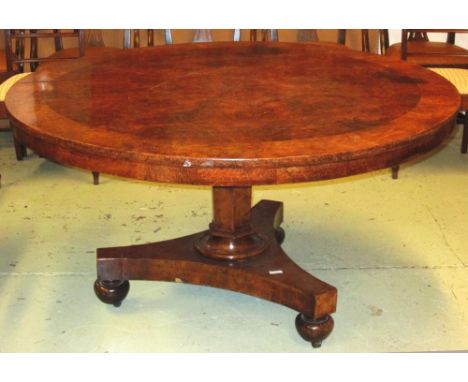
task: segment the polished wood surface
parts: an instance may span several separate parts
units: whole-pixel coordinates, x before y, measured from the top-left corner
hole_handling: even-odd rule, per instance
[[[388,30],[380,30],[382,52],[392,58],[405,60],[427,67],[461,67],[468,68],[468,50],[462,47],[455,45],[457,34],[461,34],[468,33],[468,29],[406,29],[402,29],[401,38],[401,43],[397,43],[389,46],[389,41]],[[445,42],[430,41],[430,32],[446,33],[447,37]]]
[[[251,218],[250,214],[251,206],[251,187],[213,187],[213,206],[214,208],[213,221],[210,225],[210,230],[200,237],[195,243],[195,247],[199,252],[208,257],[227,260],[240,260],[256,256],[265,251],[268,246],[268,239],[261,234],[253,230],[251,223]]]
[[[459,95],[447,81],[421,67],[328,45],[280,43],[237,43],[187,44],[111,52],[105,55],[75,60],[65,68],[48,67],[21,81],[9,93],[6,100],[8,112],[16,127],[15,134],[40,154],[59,162],[102,172],[152,181],[233,186],[295,182],[341,177],[390,166],[438,145],[453,128],[454,117],[459,106]]]
[[[46,66],[53,63],[64,66],[68,60],[84,56],[86,47],[86,55],[90,57],[102,54],[105,49],[115,50],[118,48],[104,48],[102,34],[101,30],[64,30],[53,29],[49,30],[5,30],[5,42],[7,57],[7,65],[11,73],[21,72],[28,68],[28,64],[31,71],[35,71],[39,65]],[[14,142],[15,152],[17,160],[22,161],[27,155],[27,145],[15,135]],[[55,53],[47,56],[43,55],[40,42],[53,39],[54,43]],[[73,40],[77,43],[77,47],[64,49],[64,40]],[[4,103],[0,101],[0,118],[7,117]],[[93,182],[95,185],[99,184],[99,173],[94,171],[93,174]],[[30,52],[27,56],[24,51],[25,41],[29,39]]]
[[[389,46],[389,41],[388,30],[380,30],[381,44],[383,54],[394,59],[399,59],[414,63],[426,67],[441,68],[459,68],[464,72],[468,67],[468,50],[459,46],[455,45],[457,34],[468,33],[468,29],[402,29],[401,38],[403,42]],[[468,107],[468,94],[462,91],[460,93],[461,98],[460,111],[464,112],[462,121],[464,125],[461,148],[461,153],[467,153],[468,149],[468,114],[466,111]],[[438,42],[430,41],[429,36],[431,32],[446,33],[446,42]],[[398,179],[399,165],[392,165],[392,179]],[[445,77],[456,85],[459,82],[464,83],[463,76],[455,80],[451,76]]]
[[[14,134],[42,155],[58,162],[107,173],[152,181],[213,185],[213,220],[206,231],[164,242],[98,249],[95,292],[101,301],[118,306],[129,292],[129,280],[165,280],[223,288],[263,298],[297,310],[296,327],[301,337],[317,348],[333,329],[332,313],[336,311],[337,289],[310,275],[293,262],[280,247],[286,235],[280,226],[283,219],[283,205],[279,202],[263,200],[251,208],[252,185],[294,182],[333,178],[364,172],[394,164],[439,145],[452,129],[461,98],[451,84],[433,73],[417,66],[326,44],[324,43],[231,43],[191,44],[123,50],[75,60],[67,67],[49,64],[15,85],[7,96],[6,105],[14,126]]]
[[[289,307],[301,313],[296,317],[296,326],[300,335],[314,347],[320,347],[322,340],[329,335],[333,328],[333,321],[330,314],[336,311],[337,293],[336,288],[310,275],[293,262],[282,249],[280,245],[284,236],[278,234],[283,217],[283,205],[279,202],[262,200],[249,211],[249,228],[263,237],[268,244],[261,254],[238,261],[219,260],[198,251],[197,243],[212,230],[162,242],[122,247],[98,248],[98,280],[94,286],[95,293],[103,302],[119,306],[128,293],[129,285],[125,280],[159,280],[210,286],[227,289],[258,297]]]
[[[429,67],[437,67],[441,66],[448,67],[468,67],[468,51],[462,47],[442,42],[420,41],[408,41],[405,49],[400,42],[390,46],[387,50],[387,56],[397,59],[406,59],[410,62]]]

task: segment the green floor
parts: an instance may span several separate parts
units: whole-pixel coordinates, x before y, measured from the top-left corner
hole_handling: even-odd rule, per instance
[[[457,351],[468,350],[468,156],[458,153],[462,130],[459,125],[448,144],[426,158],[402,166],[399,180],[391,180],[389,169],[338,180],[294,185],[254,187],[254,202],[264,198],[284,201],[286,238],[283,247],[301,267],[338,288],[338,309],[334,315],[335,329],[319,350],[313,349],[297,335],[294,325],[295,312],[285,307],[237,293],[205,287],[159,282],[132,281],[129,295],[120,308],[104,305],[94,296],[92,285],[95,279],[95,250],[99,247],[134,244],[167,239],[205,229],[211,218],[211,195],[210,188],[144,183],[102,175],[100,186],[93,186],[91,173],[58,165],[30,153],[24,162],[15,161],[11,132],[0,132],[0,172],[3,178],[0,193],[0,352],[312,352]]]

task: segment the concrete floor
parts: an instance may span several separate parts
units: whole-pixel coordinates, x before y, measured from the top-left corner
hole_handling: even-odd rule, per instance
[[[468,156],[459,154],[461,129],[459,125],[450,141],[430,156],[402,166],[399,181],[391,180],[389,169],[337,180],[303,184],[254,188],[254,202],[264,198],[285,201],[285,237],[284,248],[301,267],[338,288],[339,297],[334,330],[319,350],[313,349],[297,335],[294,325],[295,312],[285,307],[241,294],[212,288],[161,282],[132,281],[129,295],[120,308],[104,305],[94,296],[92,285],[95,279],[95,249],[101,247],[163,240],[205,229],[211,218],[211,194],[209,188],[145,183],[102,175],[100,186],[93,186],[90,172],[59,166],[32,153],[22,163],[15,160],[10,131],[0,133],[0,172],[3,178],[0,193],[0,352],[375,352],[398,351],[460,351],[468,348]]]

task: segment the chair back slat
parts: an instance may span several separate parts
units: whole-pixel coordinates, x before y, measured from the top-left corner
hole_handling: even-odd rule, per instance
[[[144,46],[154,46],[156,42],[154,30],[147,30],[145,33],[140,30],[125,29],[123,36],[123,45],[124,49],[132,48],[138,48]],[[210,42],[215,40],[211,29],[195,29],[193,33],[191,41],[195,43],[200,42]],[[163,29],[164,37],[164,42],[167,46],[173,44],[172,29]],[[241,41],[241,29],[234,29],[232,33],[232,41]],[[272,38],[277,38],[275,32],[271,31]],[[143,39],[146,34],[146,41]]]
[[[299,29],[297,33],[297,40],[300,42],[315,42],[319,40],[318,37],[317,30],[315,29]]]
[[[82,36],[85,40],[83,45],[87,47],[93,47],[100,48],[105,47],[104,40],[102,32],[102,30],[98,29],[89,29],[87,30],[82,30]]]
[[[55,37],[54,36],[55,51],[57,52],[61,50],[63,50],[63,42],[62,38],[59,34],[59,30],[55,29],[52,31],[54,31]],[[37,37],[33,37],[36,38],[37,40]]]
[[[362,45],[361,47],[363,52],[365,52],[370,53],[371,51],[369,34],[369,30],[367,29],[362,29],[361,34],[361,39]]]
[[[82,57],[85,51],[85,30],[79,30],[65,31],[56,29],[48,30],[38,30],[34,29],[26,30],[15,30],[9,29],[4,32],[5,37],[6,65],[7,71],[11,75],[25,71],[25,64],[29,65],[31,71],[35,71],[41,62],[57,61],[58,60]],[[77,40],[78,50],[78,55],[65,57],[58,56],[54,57],[40,56],[39,41],[43,39],[53,39],[55,52],[63,50],[63,38],[73,38]],[[29,41],[29,55],[26,55],[25,51],[26,41]]]
[[[455,43],[455,39],[456,33],[454,32],[449,32],[447,35],[447,43],[454,45]]]
[[[267,41],[278,41],[278,30],[276,29],[261,29],[260,32],[261,36],[260,41],[264,42]],[[258,36],[258,30],[256,29],[251,29],[250,32],[250,41],[259,41]]]
[[[388,49],[390,44],[389,41],[389,33],[388,29],[379,29],[379,44],[381,52],[382,55],[386,55]]]
[[[233,34],[233,41],[236,41],[237,42],[241,40],[241,30],[239,29],[234,29]]]
[[[147,32],[147,38],[148,46],[154,46],[154,30],[150,29]]]
[[[427,64],[421,63],[425,66],[436,67],[446,66],[468,68],[468,50],[455,46],[455,37],[456,33],[468,33],[468,29],[430,29],[426,30],[416,29],[402,29],[402,38],[400,56],[401,60],[407,60],[410,56],[417,57],[427,56],[428,60]],[[431,43],[428,36],[430,32],[447,33],[446,43]]]
[[[165,29],[164,32],[165,39],[165,43],[168,45],[173,43],[171,30],[169,29]]]
[[[338,36],[337,40],[338,44],[345,45],[346,43],[346,34],[347,30],[345,29],[339,29],[338,32]]]
[[[196,42],[194,43],[201,42],[209,42],[213,41],[213,37],[210,29],[196,29],[194,32],[192,42]]]
[[[299,29],[297,33],[297,40],[300,42],[314,42],[319,41],[318,35],[316,29]],[[370,46],[369,33],[368,29],[361,29],[361,39],[362,51],[370,52]],[[337,37],[336,42],[341,45],[345,45],[348,36],[347,29],[338,29]]]
[[[135,48],[139,48],[145,45],[142,41],[143,34],[140,29],[125,29],[124,32],[123,45],[124,49]],[[147,29],[146,32],[146,46],[154,46],[155,44],[154,29]],[[172,44],[172,33],[170,29],[164,29],[164,36],[165,44],[169,45]]]

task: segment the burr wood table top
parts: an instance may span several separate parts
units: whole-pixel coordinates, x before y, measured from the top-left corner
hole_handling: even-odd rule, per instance
[[[65,65],[57,63],[47,65],[15,85],[7,96],[6,107],[19,139],[41,155],[58,162],[105,173],[151,181],[229,186],[288,183],[341,177],[394,165],[440,144],[453,127],[460,100],[454,87],[436,74],[412,64],[393,61],[383,57],[366,54],[330,44],[260,43],[233,43],[185,44],[159,47],[109,51],[104,54],[72,60]]]

